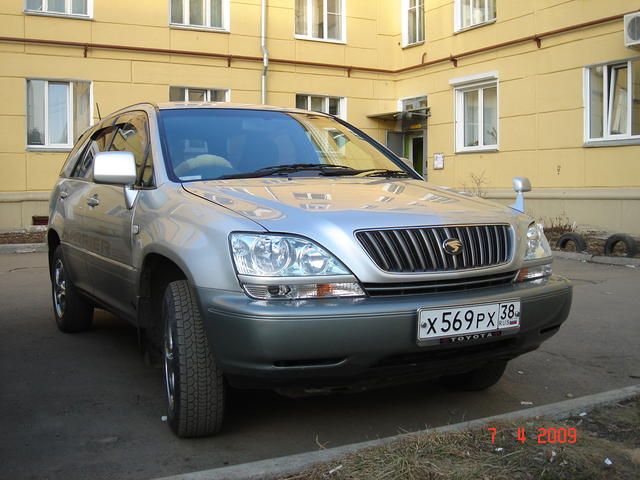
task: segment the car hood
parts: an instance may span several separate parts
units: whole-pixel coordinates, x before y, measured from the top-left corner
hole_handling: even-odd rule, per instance
[[[368,228],[385,228],[466,223],[515,223],[520,213],[507,207],[475,197],[468,197],[443,188],[434,187],[421,180],[411,179],[359,178],[350,177],[276,178],[263,178],[192,182],[182,184],[186,191],[236,212],[256,222],[269,231],[293,233],[315,238],[313,231],[321,233],[321,238],[333,231],[345,233]]]

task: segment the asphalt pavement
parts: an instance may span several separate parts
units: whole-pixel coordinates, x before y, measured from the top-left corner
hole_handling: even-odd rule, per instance
[[[0,466],[0,478],[22,478],[148,478],[178,474],[365,441],[409,431],[518,410],[530,404],[536,406],[639,383],[640,372],[640,268],[603,265],[559,259],[553,264],[556,272],[574,280],[574,304],[570,317],[558,334],[540,348],[511,362],[501,383],[485,392],[463,393],[447,391],[433,382],[354,394],[292,399],[269,392],[233,392],[223,433],[211,439],[177,440],[162,419],[164,412],[162,369],[146,366],[138,350],[136,330],[123,321],[99,310],[93,331],[72,335],[59,333],[53,321],[45,254],[0,255]]]

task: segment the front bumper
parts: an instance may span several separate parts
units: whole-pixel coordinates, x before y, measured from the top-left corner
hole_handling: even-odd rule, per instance
[[[572,287],[567,280],[554,276],[540,283],[530,282],[454,293],[413,295],[350,299],[331,299],[296,301],[255,301],[242,293],[196,288],[208,337],[213,351],[226,376],[233,385],[248,387],[323,387],[374,381],[400,381],[405,377],[432,377],[463,372],[493,361],[508,360],[536,348],[555,333],[568,316],[572,298]],[[417,346],[417,309],[486,303],[519,298],[521,302],[521,325],[518,332],[468,343]]]

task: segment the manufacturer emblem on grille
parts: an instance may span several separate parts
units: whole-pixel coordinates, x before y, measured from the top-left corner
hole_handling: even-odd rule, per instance
[[[444,240],[442,246],[445,252],[451,255],[457,255],[462,253],[462,249],[463,245],[460,240],[454,238],[451,238]]]

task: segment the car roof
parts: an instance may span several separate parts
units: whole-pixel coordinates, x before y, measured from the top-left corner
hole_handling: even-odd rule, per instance
[[[291,107],[282,107],[270,105],[223,102],[186,102],[162,102],[158,103],[146,102],[128,106],[110,114],[109,117],[118,114],[126,113],[128,111],[139,109],[141,106],[152,107],[158,110],[193,109],[224,109],[247,110],[256,110],[307,114],[311,113],[315,115],[332,116],[325,113],[305,110]]]

